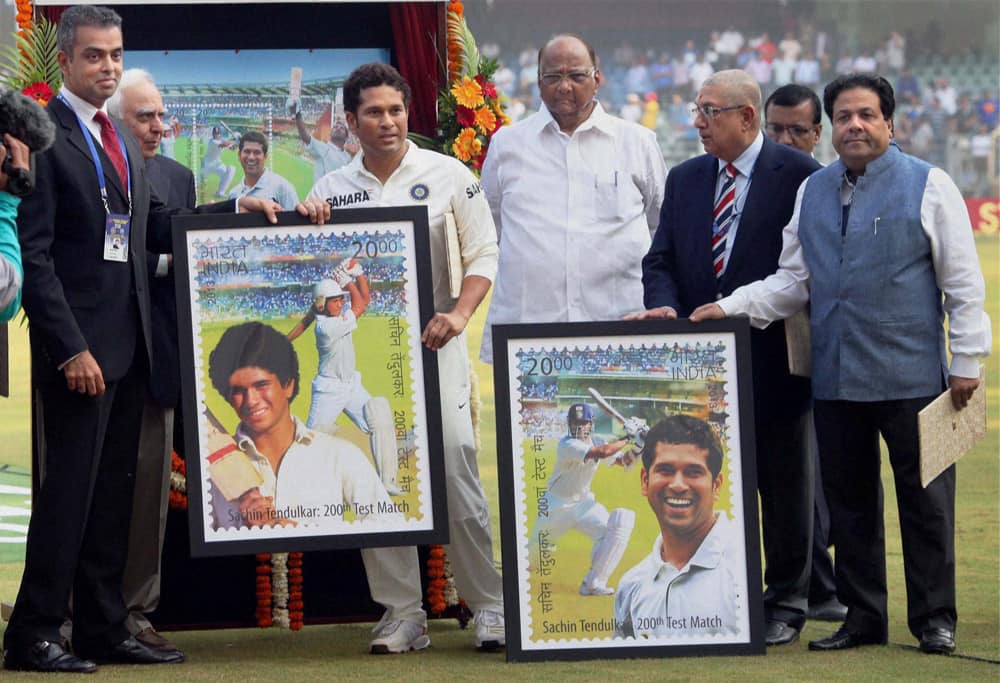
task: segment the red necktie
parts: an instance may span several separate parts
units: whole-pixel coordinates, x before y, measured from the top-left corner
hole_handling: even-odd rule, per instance
[[[712,245],[713,268],[717,278],[721,278],[724,265],[726,238],[735,207],[735,178],[739,171],[730,163],[725,168],[726,178],[714,208],[713,215],[714,220],[713,225]]]
[[[97,111],[93,118],[101,126],[101,138],[103,147],[105,152],[112,162],[117,172],[123,188],[128,188],[128,174],[127,165],[122,153],[118,136],[116,130],[107,114],[102,111]]]

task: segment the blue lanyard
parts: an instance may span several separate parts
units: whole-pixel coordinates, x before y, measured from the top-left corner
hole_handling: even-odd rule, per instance
[[[87,143],[95,168],[99,184],[102,201],[107,215],[111,214],[102,163],[95,147],[92,134],[85,123],[66,98],[60,92],[57,96],[75,115],[84,138]],[[120,133],[115,129],[116,134],[123,158],[126,164],[128,211],[128,216],[132,215],[132,198],[131,177],[127,151]]]

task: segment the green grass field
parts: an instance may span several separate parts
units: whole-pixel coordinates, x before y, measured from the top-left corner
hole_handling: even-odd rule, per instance
[[[905,595],[894,488],[887,462],[882,462],[885,498],[891,645],[833,654],[809,653],[805,641],[830,634],[836,625],[808,622],[798,644],[769,649],[767,657],[612,661],[507,665],[501,655],[480,655],[472,649],[471,634],[459,632],[451,619],[430,624],[433,647],[424,653],[374,659],[364,653],[370,634],[370,624],[311,626],[299,633],[252,629],[171,634],[190,658],[185,666],[141,670],[143,681],[182,681],[347,680],[395,680],[504,681],[511,679],[549,681],[633,680],[638,681],[686,681],[712,678],[750,681],[853,680],[858,681],[909,680],[998,680],[1000,653],[1000,369],[1000,343],[995,338],[993,354],[987,363],[988,437],[959,462],[956,535],[957,561],[958,657],[928,657],[916,652],[905,622]],[[11,398],[0,401],[0,460],[25,469],[29,464],[28,355],[25,332],[14,323],[11,332]],[[492,368],[476,361],[482,399],[480,472],[490,503],[497,552],[499,548]],[[988,285],[987,308],[993,322],[1000,320],[1000,238],[979,236],[976,243]],[[20,560],[7,561],[0,555],[0,599],[11,601],[16,592],[21,570]],[[104,667],[96,676],[103,680],[136,680],[139,676],[133,667]],[[469,324],[471,355],[477,356],[486,307]],[[574,541],[568,534],[560,544],[559,554],[577,544],[582,552],[590,544],[583,536]],[[36,680],[28,675],[5,674],[3,681]]]

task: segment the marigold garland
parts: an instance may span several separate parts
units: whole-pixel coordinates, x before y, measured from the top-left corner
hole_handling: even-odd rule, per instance
[[[303,552],[291,552],[288,556],[288,570],[289,592],[288,606],[289,616],[289,629],[295,631],[301,630],[304,619],[303,578],[302,568],[303,564]]]
[[[32,24],[34,11],[31,0],[16,0],[16,7],[17,11],[16,18],[16,22],[20,31],[27,31]]]
[[[272,608],[271,559],[271,555],[267,553],[260,553],[255,556],[257,562],[256,571],[256,592],[257,606],[255,611],[257,624],[260,628],[267,628],[273,625]]]
[[[446,581],[444,577],[444,571],[445,551],[443,545],[430,545],[427,563],[427,574],[428,578],[427,599],[431,613],[435,615],[442,614],[447,606],[444,596]]]
[[[180,510],[186,510],[188,506],[188,502],[186,492],[186,466],[184,461],[176,452],[172,450],[171,459],[170,485],[168,494],[169,498],[169,505],[171,509]]]

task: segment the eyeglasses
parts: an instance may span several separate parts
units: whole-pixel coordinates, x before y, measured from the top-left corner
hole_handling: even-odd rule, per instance
[[[572,71],[564,73],[558,72],[549,72],[539,74],[539,81],[544,85],[548,87],[559,86],[563,80],[568,80],[575,85],[582,85],[588,82],[589,79],[594,76],[596,72],[596,67],[586,71]]]
[[[702,105],[697,105],[691,109],[691,114],[695,119],[700,114],[708,120],[713,120],[719,116],[722,112],[740,109],[748,105],[735,105],[719,107],[707,104]]]
[[[792,137],[797,138],[803,137],[813,132],[815,127],[803,127],[795,125],[790,126],[786,126],[779,124],[766,124],[765,130],[769,137],[776,138],[780,137],[786,130]]]

